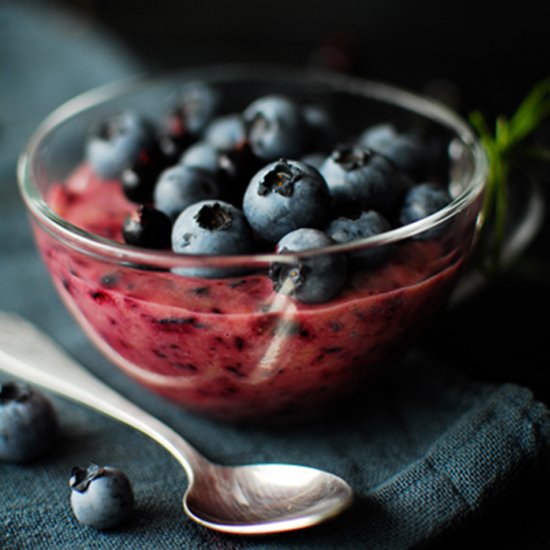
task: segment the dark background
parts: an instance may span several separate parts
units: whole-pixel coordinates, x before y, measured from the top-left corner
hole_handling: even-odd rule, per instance
[[[385,80],[424,91],[432,81],[442,79],[452,82],[461,91],[463,108],[481,108],[491,114],[506,113],[522,96],[533,82],[550,74],[550,48],[548,44],[548,29],[550,22],[550,3],[545,1],[500,2],[472,1],[449,2],[438,0],[405,1],[395,0],[268,0],[195,1],[159,0],[152,2],[137,2],[130,0],[58,0],[47,4],[63,6],[85,16],[91,24],[103,26],[123,42],[152,70],[175,69],[191,65],[232,61],[276,62],[301,66],[314,63],[351,71],[358,75]]]

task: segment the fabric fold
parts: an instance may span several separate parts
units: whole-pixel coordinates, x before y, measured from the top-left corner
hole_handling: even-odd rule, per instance
[[[373,511],[368,519],[366,527],[371,533],[373,548],[408,548],[439,536],[447,530],[457,528],[476,513],[489,511],[500,497],[505,497],[519,481],[541,466],[536,459],[547,456],[550,440],[550,414],[543,404],[535,401],[531,391],[511,384],[496,388],[492,394],[463,415],[430,447],[427,454],[390,479],[369,491],[366,501]]]

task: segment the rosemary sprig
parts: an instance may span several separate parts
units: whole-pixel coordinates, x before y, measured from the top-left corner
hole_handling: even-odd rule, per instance
[[[527,140],[550,114],[550,77],[535,85],[519,106],[510,119],[500,115],[495,122],[494,131],[492,132],[483,114],[477,110],[470,114],[470,122],[477,132],[487,155],[489,163],[489,173],[487,187],[483,209],[484,219],[490,223],[487,230],[491,231],[485,263],[485,267],[491,272],[499,269],[506,228],[508,197],[509,175],[519,169],[527,170],[533,161],[550,161],[550,149],[541,145],[530,145]]]

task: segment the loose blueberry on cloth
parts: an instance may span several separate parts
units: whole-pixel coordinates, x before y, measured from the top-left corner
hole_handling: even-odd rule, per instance
[[[50,400],[41,392],[25,384],[17,382],[0,383],[0,461],[11,462],[27,462],[37,458],[48,450],[54,444],[57,427],[57,418],[55,410]]]
[[[111,529],[127,519],[131,515],[134,503],[134,497],[131,483],[127,475],[120,470],[111,466],[99,466],[95,464],[91,464],[85,468],[75,466],[72,470],[69,485],[71,489],[71,506],[75,516],[81,524],[90,526],[100,530]]]
[[[70,403],[55,398],[60,421],[57,443],[40,462],[23,465],[0,464],[0,547],[10,549],[45,548],[67,549],[204,548],[258,549],[299,548],[399,549],[420,546],[449,548],[456,535],[485,522],[493,513],[506,514],[489,524],[482,538],[499,546],[508,539],[514,547],[529,547],[530,540],[549,540],[538,519],[537,485],[531,482],[549,467],[550,423],[548,408],[535,400],[529,390],[513,385],[486,385],[464,377],[420,354],[386,371],[374,386],[339,414],[308,425],[266,429],[225,426],[188,414],[134,384],[100,357],[60,303],[35,248],[24,210],[15,188],[15,148],[22,147],[28,131],[52,108],[83,88],[131,72],[136,65],[103,36],[84,39],[71,24],[49,26],[39,11],[29,12],[10,4],[0,9],[1,39],[12,43],[12,48],[0,42],[1,62],[9,62],[10,72],[25,71],[2,82],[0,93],[3,120],[0,155],[0,309],[15,311],[35,322],[95,374],[191,439],[207,456],[226,464],[266,461],[301,463],[330,470],[350,481],[357,495],[355,504],[343,517],[314,529],[259,539],[220,535],[197,526],[183,515],[180,500],[187,481],[180,467],[162,448],[130,429]],[[132,480],[135,493],[135,512],[125,524],[106,533],[82,527],[71,513],[66,475],[73,465],[92,462],[119,465]],[[27,70],[20,56],[26,46],[39,58],[53,62],[64,79],[44,78],[35,87],[25,79],[41,77]]]

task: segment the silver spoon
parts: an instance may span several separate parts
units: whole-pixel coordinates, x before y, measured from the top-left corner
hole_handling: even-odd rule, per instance
[[[176,432],[101,382],[71,358],[51,339],[32,325],[18,316],[0,312],[0,370],[32,383],[103,413],[140,431],[155,440],[174,456],[184,469],[188,478],[188,486],[183,498],[183,507],[189,517],[205,527],[220,531],[238,534],[263,534],[287,531],[313,526],[339,514],[351,504],[353,493],[351,488],[344,480],[330,473],[304,466],[281,464],[257,464],[233,467],[226,467],[212,463],[200,454]]]

